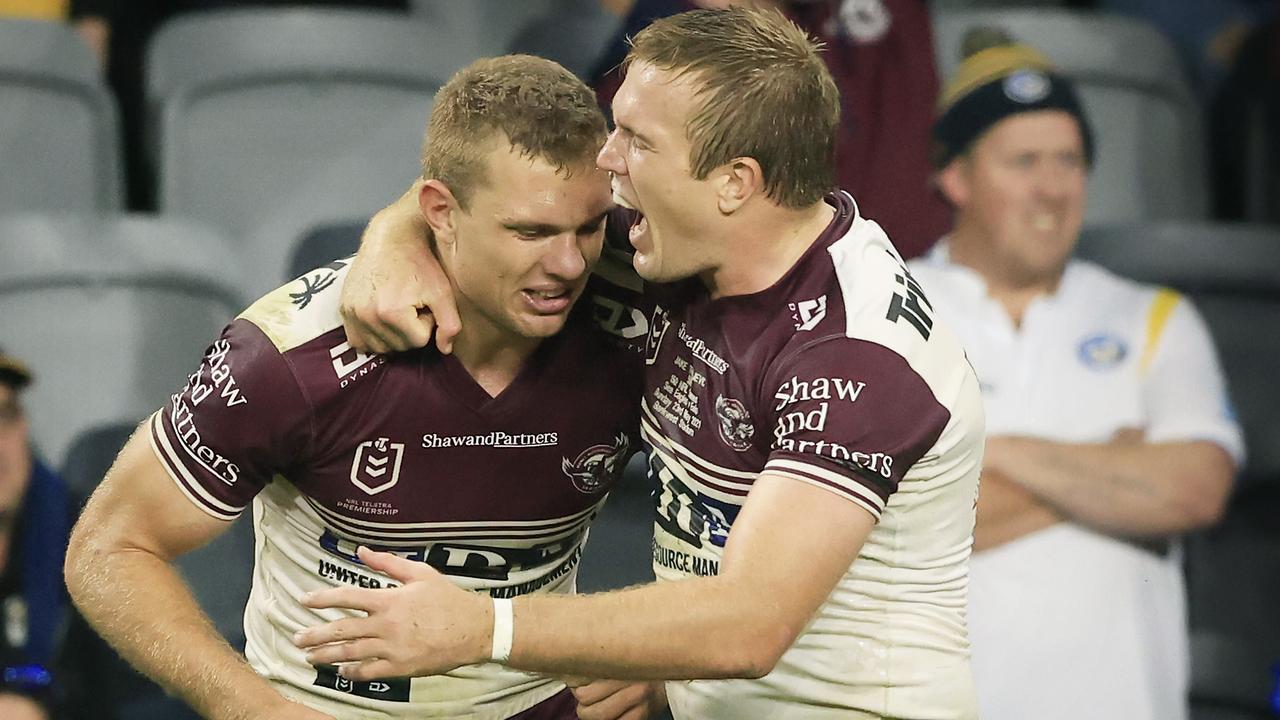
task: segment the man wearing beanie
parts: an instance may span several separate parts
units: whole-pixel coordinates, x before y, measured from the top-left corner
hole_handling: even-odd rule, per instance
[[[1082,223],[1086,179],[1096,149],[1086,116],[1070,83],[1039,53],[990,30],[966,38],[966,58],[944,92],[934,136],[938,186],[956,209],[953,230],[931,254],[912,264],[912,271],[943,318],[956,328],[981,381],[989,431],[978,509],[968,615],[981,717],[991,720],[1178,720],[1187,717],[1188,656],[1184,592],[1175,540],[1183,532],[1211,524],[1220,516],[1242,453],[1241,433],[1230,413],[1222,373],[1204,323],[1189,301],[1170,290],[1142,285],[1071,257]]]

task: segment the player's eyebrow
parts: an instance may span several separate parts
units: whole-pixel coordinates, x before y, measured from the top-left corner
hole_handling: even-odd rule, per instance
[[[656,144],[648,137],[636,131],[630,125],[615,122],[615,127],[626,134],[638,139],[643,143],[652,147]]]

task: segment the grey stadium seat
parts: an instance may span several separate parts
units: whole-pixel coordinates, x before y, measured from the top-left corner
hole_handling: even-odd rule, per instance
[[[1228,513],[1220,525],[1188,536],[1185,545],[1192,643],[1192,695],[1194,715],[1198,720],[1265,718],[1270,693],[1275,684],[1271,668],[1280,657],[1280,624],[1275,620],[1280,601],[1280,534],[1274,520],[1280,512],[1280,395],[1275,379],[1280,355],[1280,227],[1201,223],[1165,224],[1092,228],[1083,235],[1079,253],[1129,277],[1170,286],[1186,292],[1196,302],[1216,342],[1240,421],[1245,429],[1248,458]]]
[[[1043,8],[1022,8],[999,10],[934,10],[935,51],[941,76],[949,79],[959,63],[962,39],[970,28],[984,26],[1003,28],[1016,39],[1036,47],[1075,82],[1094,129],[1097,155],[1089,186],[1085,221],[1090,224],[1179,219],[1202,219],[1207,216],[1208,196],[1201,110],[1193,95],[1173,46],[1158,30],[1136,19],[1114,15]]]
[[[361,236],[368,222],[367,218],[319,225],[310,229],[294,242],[287,271],[281,282],[298,277],[317,267],[321,267],[336,259],[346,257],[355,253],[359,246]]]
[[[622,23],[622,19],[607,11],[598,0],[525,0],[515,3],[505,0],[414,0],[411,4],[415,13],[427,21],[447,29],[450,34],[464,38],[484,56],[516,52],[532,54],[555,60],[579,76],[586,78]]]
[[[161,405],[198,366],[204,350],[229,320],[243,308],[244,298],[233,282],[241,267],[228,248],[229,242],[215,230],[189,222],[148,217],[79,215],[53,216],[23,214],[0,217],[0,343],[31,366],[37,378],[26,398],[35,443],[55,466],[61,464],[70,440],[82,429],[122,417],[143,417]]]
[[[553,12],[557,4],[564,0],[526,0],[516,3],[505,0],[468,0],[462,3],[451,0],[411,0],[410,5],[413,14],[450,35],[462,39],[467,45],[474,47],[479,56],[492,56],[506,53],[514,38],[527,26]]]
[[[69,27],[61,23],[30,20],[0,19],[0,169],[0,212],[25,211],[74,211],[115,210],[123,206],[117,110],[91,51]]]
[[[399,195],[418,173],[421,143],[434,92],[461,66],[477,55],[459,40],[405,14],[351,10],[261,9],[190,14],[162,26],[148,51],[147,100],[159,115],[159,204],[162,211],[189,216],[220,226],[242,241],[242,251],[251,268],[248,289],[255,296],[278,286],[294,238],[316,223],[369,215]]]
[[[144,417],[132,417],[118,419],[80,431],[71,441],[65,454],[60,472],[76,505],[80,508],[103,478],[118,454]]]

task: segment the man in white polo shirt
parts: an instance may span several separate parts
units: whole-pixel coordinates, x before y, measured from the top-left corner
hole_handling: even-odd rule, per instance
[[[944,93],[935,135],[940,188],[957,210],[953,232],[910,268],[940,314],[959,333],[982,384],[989,434],[978,509],[969,614],[975,676],[982,718],[989,720],[1178,720],[1186,717],[1188,658],[1183,585],[1175,539],[1183,532],[1212,524],[1220,516],[1243,452],[1240,430],[1232,416],[1221,370],[1206,325],[1188,300],[1171,291],[1129,281],[1088,262],[1070,259],[1082,223],[1086,176],[1095,150],[1087,121],[1071,86],[1035,51],[987,30],[985,38],[970,36],[971,52]]]

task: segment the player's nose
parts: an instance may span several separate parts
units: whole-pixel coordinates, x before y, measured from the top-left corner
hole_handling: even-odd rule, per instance
[[[626,168],[621,145],[620,131],[614,130],[609,136],[597,156],[596,161],[597,165],[600,169],[608,171],[616,175],[626,175]]]
[[[575,280],[579,278],[587,271],[587,259],[579,242],[579,238],[574,232],[566,232],[551,238],[547,252],[543,259],[544,268],[550,276],[565,280]]]

